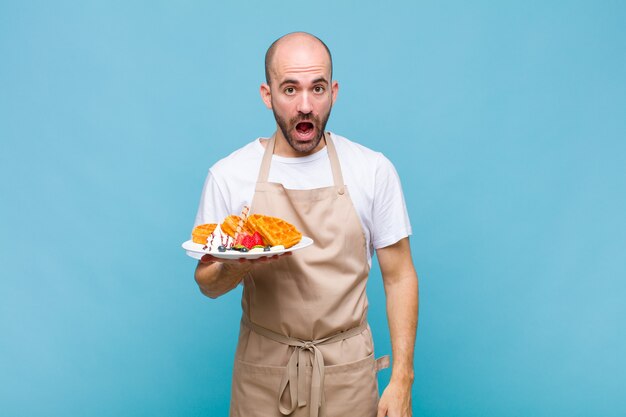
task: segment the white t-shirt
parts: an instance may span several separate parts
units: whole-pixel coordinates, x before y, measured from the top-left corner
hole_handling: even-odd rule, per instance
[[[370,262],[374,250],[388,246],[411,234],[411,228],[399,178],[393,165],[382,153],[376,152],[338,135],[331,133],[337,152],[345,184],[361,222],[366,239],[367,257]],[[244,205],[250,205],[253,197],[262,159],[265,149],[258,138],[215,164],[209,171],[203,190],[194,225],[209,223],[221,223],[226,216],[240,213]],[[268,181],[274,183],[281,183],[286,189],[311,189],[332,186],[333,180],[331,168],[326,147],[314,154],[302,157],[282,157],[273,154]]]

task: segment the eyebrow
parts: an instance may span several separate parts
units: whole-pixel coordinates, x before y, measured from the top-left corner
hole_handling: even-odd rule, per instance
[[[291,79],[286,79],[281,82],[279,86],[281,87],[285,85],[290,84],[298,85],[301,83],[297,80]],[[312,84],[324,83],[328,83],[328,82],[325,77],[320,77],[312,81]]]
[[[300,83],[296,80],[290,79],[286,79],[280,83],[280,87],[281,87],[287,84],[294,84],[298,85]]]
[[[324,78],[326,77],[320,77],[316,79],[311,83],[315,84],[322,83],[328,83],[328,81]]]

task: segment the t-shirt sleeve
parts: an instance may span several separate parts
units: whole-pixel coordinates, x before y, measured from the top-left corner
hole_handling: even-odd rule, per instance
[[[400,179],[392,163],[385,157],[381,154],[376,164],[375,187],[374,197],[372,210],[372,221],[373,225],[372,242],[374,249],[382,248],[393,244],[406,237],[411,235],[412,231],[404,198]]]
[[[223,193],[221,188],[215,176],[209,171],[203,187],[199,205],[194,224],[194,227],[200,224],[213,223],[220,223],[230,212],[227,202],[227,198]]]

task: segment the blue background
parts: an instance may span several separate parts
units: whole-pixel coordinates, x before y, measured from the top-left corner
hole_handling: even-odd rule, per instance
[[[340,92],[328,128],[388,155],[401,175],[414,230],[412,249],[420,280],[420,320],[415,357],[414,412],[421,416],[626,416],[626,325],[626,170],[626,7],[619,1],[545,1],[319,2],[241,1],[232,3],[143,1],[72,2],[0,1],[0,414],[10,416],[221,416],[227,413],[231,364],[240,314],[239,290],[214,301],[201,296],[191,275],[195,264],[178,246],[188,238],[206,171],[216,160],[258,136],[271,134],[275,123],[258,96],[265,49],[278,36],[297,29],[314,32],[332,49]],[[390,351],[380,275],[375,264],[370,282],[371,321],[379,354]],[[390,371],[382,371],[381,383],[388,381]]]

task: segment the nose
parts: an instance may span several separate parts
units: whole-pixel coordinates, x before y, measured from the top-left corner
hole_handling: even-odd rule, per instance
[[[297,107],[297,111],[302,114],[308,114],[312,112],[312,106],[308,92],[304,91],[300,97]]]

